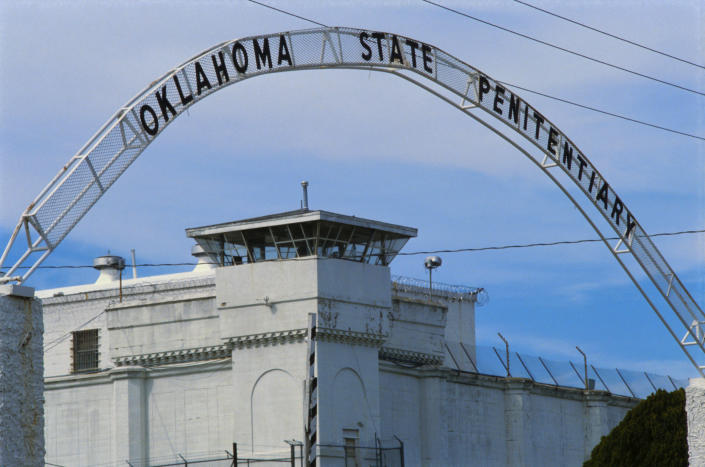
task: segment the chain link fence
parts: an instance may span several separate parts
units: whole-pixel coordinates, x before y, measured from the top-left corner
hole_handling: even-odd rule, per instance
[[[303,467],[308,465],[303,458],[304,452],[304,446],[299,442],[291,442],[279,449],[272,450],[266,453],[256,454],[239,454],[236,442],[230,450],[223,450],[221,454],[210,452],[183,454],[178,453],[163,457],[154,457],[137,461],[126,461],[103,464],[95,467],[186,467],[190,466],[205,467],[241,467],[245,466],[260,467],[275,467],[280,466]],[[345,467],[404,467],[404,443],[397,438],[392,440],[376,440],[376,447],[336,444],[316,444],[312,450],[317,453],[317,457],[334,458],[342,460]],[[58,463],[45,462],[45,466],[54,467],[69,467]]]
[[[504,348],[491,346],[469,346],[459,343],[448,343],[446,349],[449,357],[446,361],[446,365],[460,371],[505,377],[509,376],[529,379],[535,382],[557,386],[606,391],[613,394],[642,399],[659,389],[670,391],[686,387],[688,383],[687,379],[683,379],[641,371],[599,367],[584,361],[560,361],[509,351]]]

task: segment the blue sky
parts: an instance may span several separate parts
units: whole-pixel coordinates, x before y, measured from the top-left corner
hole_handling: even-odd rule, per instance
[[[554,185],[531,162],[494,135],[433,96],[393,77],[367,72],[333,70],[277,74],[241,82],[204,101],[176,121],[143,154],[64,241],[45,264],[87,264],[108,250],[126,257],[134,247],[139,263],[191,261],[184,228],[298,208],[301,180],[310,180],[310,206],[417,227],[420,235],[405,247],[410,251],[594,238],[596,234]],[[114,111],[164,72],[214,44],[237,37],[312,27],[307,23],[241,0],[181,2],[3,3],[0,7],[0,233],[3,245],[25,206]],[[435,280],[487,288],[490,304],[477,310],[478,342],[498,345],[497,330],[510,339],[514,350],[558,359],[579,358],[574,345],[581,346],[597,366],[639,369],[692,377],[690,364],[603,244],[586,244],[445,255]],[[435,45],[500,80],[690,133],[705,135],[704,98],[579,59],[474,22],[420,2],[292,2],[271,3],[327,24],[396,32]],[[705,145],[698,141],[596,114],[521,91],[517,92],[558,125],[596,165],[649,233],[705,228],[704,202]],[[606,2],[544,2],[543,7],[695,62],[702,62],[704,10],[698,2],[625,2],[616,5]],[[604,60],[692,88],[705,90],[705,71],[599,36],[514,2],[443,3],[516,30]],[[705,294],[705,254],[702,234],[657,238],[653,240],[701,305]],[[95,271],[89,270],[39,270],[28,284],[43,288],[94,281]],[[424,278],[423,256],[399,257],[392,265],[392,273]],[[169,272],[162,269],[144,269],[142,275]]]

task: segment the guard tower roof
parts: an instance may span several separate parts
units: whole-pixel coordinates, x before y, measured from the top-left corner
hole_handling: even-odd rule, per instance
[[[336,258],[373,264],[388,265],[410,238],[417,236],[418,229],[320,210],[301,209],[276,214],[213,225],[186,229],[187,236],[194,239],[209,255],[212,261],[222,266],[273,260],[281,260],[312,256]]]

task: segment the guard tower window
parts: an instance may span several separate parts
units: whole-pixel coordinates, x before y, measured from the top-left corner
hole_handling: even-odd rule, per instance
[[[99,356],[98,333],[98,329],[86,330],[73,332],[73,356],[72,369],[74,373],[81,372],[94,371],[99,369]]]
[[[323,211],[298,210],[223,224],[187,229],[187,235],[197,241],[214,263],[224,266],[310,257],[323,257],[388,266],[409,239],[416,236],[417,229]]]

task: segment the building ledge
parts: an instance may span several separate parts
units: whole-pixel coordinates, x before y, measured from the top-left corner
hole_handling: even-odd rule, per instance
[[[204,361],[231,357],[231,349],[230,345],[224,344],[223,345],[159,352],[128,356],[117,357],[113,359],[116,367],[135,366],[146,367],[171,364]]]

